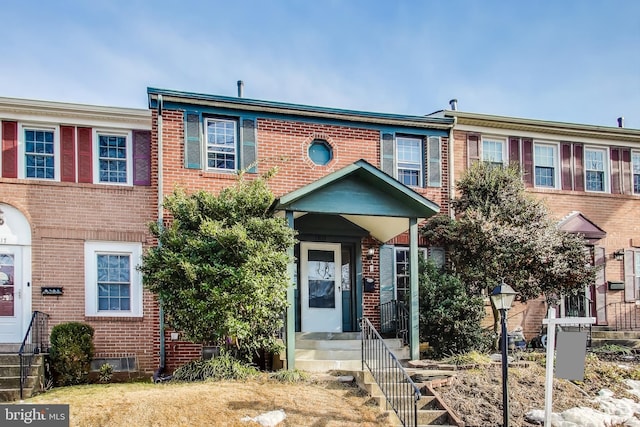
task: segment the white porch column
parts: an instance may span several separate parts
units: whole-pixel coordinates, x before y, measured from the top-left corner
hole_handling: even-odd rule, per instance
[[[410,356],[413,361],[419,359],[419,298],[418,277],[419,273],[418,250],[418,229],[417,218],[409,218],[409,242],[410,278],[410,308],[409,312],[410,316],[409,322],[410,334]]]

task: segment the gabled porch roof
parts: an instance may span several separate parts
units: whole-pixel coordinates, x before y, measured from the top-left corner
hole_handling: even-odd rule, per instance
[[[607,233],[597,225],[586,217],[579,211],[573,211],[559,221],[558,226],[559,229],[566,232],[580,234],[592,244],[605,237]]]
[[[409,229],[409,218],[415,218],[419,222],[439,212],[439,206],[410,188],[404,185],[364,160],[358,161],[305,186],[284,195],[274,203],[274,210],[279,211],[293,211],[295,218],[310,213],[333,215],[338,215],[369,231],[371,235],[380,241],[385,242]]]

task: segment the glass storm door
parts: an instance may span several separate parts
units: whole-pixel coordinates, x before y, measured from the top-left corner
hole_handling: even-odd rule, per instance
[[[313,243],[301,242],[301,328],[303,332],[342,332],[342,304],[341,245],[332,243]]]
[[[0,343],[18,343],[22,341],[22,293],[20,271],[21,262],[20,255],[20,247],[0,246]]]

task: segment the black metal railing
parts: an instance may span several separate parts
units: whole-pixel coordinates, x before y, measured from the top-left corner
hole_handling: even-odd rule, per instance
[[[616,331],[621,331],[640,330],[640,306],[635,303],[616,302],[608,304],[605,308],[608,319],[613,319],[613,324],[608,326],[613,326]]]
[[[20,361],[20,399],[23,399],[23,393],[34,358],[40,354],[47,353],[49,350],[48,327],[48,321],[49,315],[43,312],[38,311],[34,311],[28,328],[18,353]]]
[[[421,397],[420,391],[396,357],[390,350],[378,332],[366,317],[362,319],[362,371],[369,370],[390,405],[404,426],[418,426],[418,402]]]
[[[406,306],[403,302],[395,300],[390,301],[379,305],[381,321],[380,333],[385,334],[394,334],[397,338],[401,338],[404,345],[409,345],[409,312]]]

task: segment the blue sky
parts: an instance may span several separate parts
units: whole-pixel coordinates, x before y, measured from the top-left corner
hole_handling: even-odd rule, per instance
[[[222,95],[236,96],[236,80],[243,79],[247,98],[370,111],[422,115],[448,107],[450,98],[457,98],[462,111],[609,126],[615,126],[618,116],[625,116],[625,127],[640,128],[640,0],[464,1],[263,0],[259,1],[132,0],[42,1],[3,1],[0,30],[0,96],[130,107],[146,108],[146,86]]]

